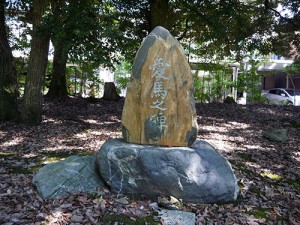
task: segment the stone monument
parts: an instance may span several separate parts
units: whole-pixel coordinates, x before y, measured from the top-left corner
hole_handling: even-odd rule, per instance
[[[197,122],[193,92],[193,84],[191,71],[182,47],[179,43],[167,30],[162,27],[156,27],[145,39],[137,53],[135,61],[133,65],[131,80],[127,88],[125,103],[122,116],[122,131],[123,137],[127,142],[139,144],[150,144],[162,146],[191,146],[195,140],[197,135]]]
[[[190,68],[180,44],[164,27],[156,27],[144,40],[136,56],[132,71],[131,79],[127,91],[122,117],[122,129],[123,139],[116,139],[108,141],[102,145],[96,156],[96,160],[101,176],[106,184],[110,187],[113,192],[126,194],[141,195],[154,198],[160,195],[172,196],[185,202],[204,203],[231,202],[237,198],[238,191],[237,180],[228,161],[214,149],[211,145],[204,141],[196,140],[197,134],[197,124],[195,106],[193,95],[193,82]]]
[[[112,139],[102,145],[96,156],[75,156],[69,157],[63,161],[46,165],[34,176],[33,181],[40,195],[44,198],[57,198],[75,192],[87,192],[96,191],[108,185],[113,192],[119,194],[129,194],[154,198],[161,196],[172,196],[185,202],[198,203],[214,203],[235,201],[239,191],[236,178],[228,161],[208,143],[197,139],[197,126],[195,106],[193,95],[193,83],[190,68],[185,58],[181,45],[164,27],[156,27],[144,41],[136,56],[132,72],[131,81],[128,88],[122,118],[122,127],[123,139]]]

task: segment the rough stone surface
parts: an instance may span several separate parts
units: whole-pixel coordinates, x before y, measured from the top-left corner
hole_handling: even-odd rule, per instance
[[[144,195],[151,198],[155,198],[160,195],[173,196],[178,199],[182,199],[183,202],[202,203],[231,202],[236,199],[238,192],[237,180],[228,161],[215,150],[211,145],[204,141],[196,140],[191,148],[185,147],[174,147],[170,148],[128,143],[119,139],[115,139],[106,142],[97,153],[96,160],[102,177],[111,188],[113,192],[118,193]]]
[[[168,225],[195,225],[196,220],[195,219],[195,214],[193,213],[181,211],[173,210],[160,209],[162,210],[158,211],[158,219],[159,217],[160,221],[163,221],[163,224]]]
[[[112,101],[116,101],[120,100],[121,97],[120,96],[117,92],[116,86],[115,86],[114,82],[105,82],[104,87],[104,92],[103,99],[106,100]]]
[[[266,138],[272,141],[281,142],[283,142],[287,140],[288,138],[287,131],[288,133],[287,129],[268,129],[270,130],[266,130],[263,135]]]
[[[56,198],[69,195],[70,193],[85,192],[91,192],[95,191],[104,187],[103,183],[100,179],[97,174],[97,170],[95,167],[95,156],[70,156],[64,160],[59,162],[52,163],[45,166],[40,169],[33,179],[33,183],[37,188],[37,190],[40,196],[45,199],[52,198]]]
[[[169,225],[176,225],[174,224],[181,225],[195,225],[196,221],[196,218],[194,213],[181,211],[179,210],[170,210],[159,207],[157,203],[155,202],[149,205],[152,210],[156,211],[158,215],[156,218],[164,224]]]
[[[178,41],[163,27],[156,27],[144,40],[136,56],[132,71],[131,80],[128,86],[126,96],[122,117],[122,127],[123,138],[128,142],[140,144],[151,144],[163,146],[191,146],[197,135],[197,126],[195,106],[193,94],[193,82],[190,67],[187,61],[182,48]]]

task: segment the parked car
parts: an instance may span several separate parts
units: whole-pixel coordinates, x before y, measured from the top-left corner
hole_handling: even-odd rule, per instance
[[[293,89],[275,88],[273,89],[271,89],[265,92],[263,96],[267,98],[269,103],[278,104],[285,104],[289,105],[300,106],[300,91],[296,90],[295,92]]]

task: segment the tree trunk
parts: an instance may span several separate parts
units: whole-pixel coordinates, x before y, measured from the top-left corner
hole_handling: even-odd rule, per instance
[[[151,23],[150,31],[151,31],[157,26],[162,26],[166,28],[166,29],[170,29],[168,27],[168,16],[169,0],[150,0],[150,5]]]
[[[22,118],[23,122],[33,124],[37,124],[41,122],[42,118],[43,85],[44,86],[46,68],[47,64],[49,47],[49,34],[42,34],[37,32],[38,28],[42,21],[44,13],[48,6],[49,2],[48,0],[33,0],[33,33],[31,43],[31,50],[29,60],[28,69],[25,86],[24,98],[22,114]]]
[[[48,93],[47,92],[47,97],[52,98],[63,98],[68,96],[68,94],[66,82],[66,70],[67,56],[64,52],[63,47],[54,44],[54,51],[53,68],[51,81]]]
[[[4,12],[5,8],[4,3],[5,5],[5,0],[0,0],[0,121],[5,121],[15,119],[17,116],[17,102],[16,104],[18,90],[16,72],[12,52],[8,42],[6,31],[5,22],[5,17]]]

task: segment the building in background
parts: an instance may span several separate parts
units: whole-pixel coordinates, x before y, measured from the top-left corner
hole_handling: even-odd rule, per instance
[[[279,57],[275,55],[273,56],[272,56],[269,62],[259,67],[258,72],[263,73],[267,73],[268,75],[263,76],[262,81],[262,87],[261,85],[262,90],[267,90],[275,88],[283,88],[300,89],[300,71],[294,76],[293,77],[289,77],[285,71],[285,68],[293,63],[293,60],[282,57]]]

